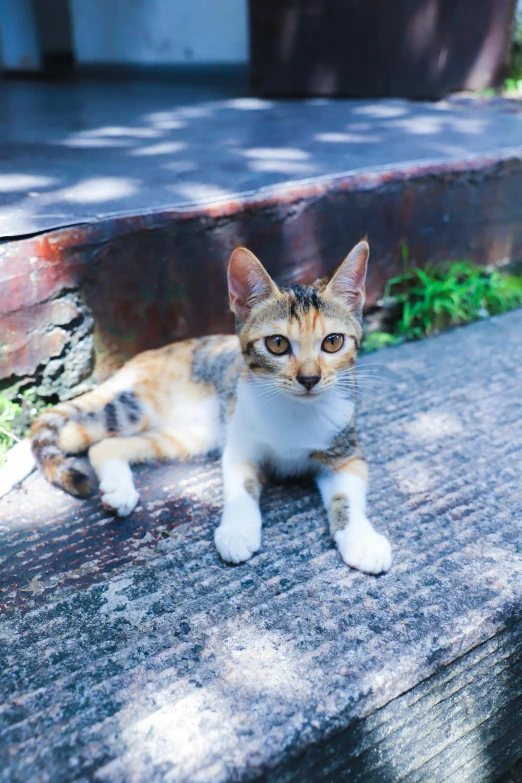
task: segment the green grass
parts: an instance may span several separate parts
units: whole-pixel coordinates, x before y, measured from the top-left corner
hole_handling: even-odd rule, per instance
[[[28,434],[30,423],[36,414],[51,404],[38,396],[34,389],[27,389],[18,393],[12,398],[5,395],[0,395],[0,467],[5,461],[7,452],[17,441],[22,439]]]
[[[390,280],[385,288],[385,300],[398,310],[392,332],[373,332],[365,338],[365,350],[369,352],[385,346],[418,339],[435,334],[450,327],[467,323],[486,317],[503,313],[522,305],[522,276],[504,273],[493,267],[480,267],[472,262],[463,261],[455,263],[443,263],[435,265],[428,265],[423,269],[415,267]]]
[[[522,78],[518,77],[519,78],[509,78],[505,80],[505,90],[508,95],[514,96],[518,96],[522,95]]]

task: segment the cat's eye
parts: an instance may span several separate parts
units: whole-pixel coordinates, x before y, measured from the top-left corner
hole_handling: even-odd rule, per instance
[[[324,338],[322,345],[322,350],[329,353],[333,353],[339,351],[342,347],[344,343],[344,335],[336,333],[333,333]]]
[[[272,353],[278,355],[283,355],[287,353],[290,349],[290,345],[289,340],[285,337],[281,335],[273,335],[265,339],[265,343],[268,350]]]

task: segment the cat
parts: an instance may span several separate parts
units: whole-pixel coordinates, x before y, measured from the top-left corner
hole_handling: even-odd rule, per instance
[[[243,246],[232,251],[228,271],[230,306],[236,321],[236,336],[211,336],[186,340],[140,354],[93,391],[41,413],[33,423],[30,438],[35,461],[49,481],[76,496],[85,497],[93,492],[92,481],[73,456],[87,451],[98,480],[103,506],[121,517],[131,513],[140,499],[133,481],[130,464],[159,459],[185,459],[221,448],[224,489],[223,513],[213,539],[222,560],[236,564],[247,560],[260,549],[262,521],[258,502],[266,475],[284,478],[308,473],[314,476],[328,515],[330,532],[344,561],[351,567],[376,575],[391,567],[391,548],[388,539],[375,530],[366,515],[367,468],[354,429],[355,358],[362,336],[362,314],[369,247],[365,240],[358,243],[333,274],[310,285],[277,286],[255,255]]]

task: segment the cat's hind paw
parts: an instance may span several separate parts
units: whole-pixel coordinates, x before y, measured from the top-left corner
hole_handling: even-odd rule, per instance
[[[368,523],[368,527],[363,531],[351,531],[349,526],[335,534],[335,540],[340,553],[345,563],[354,568],[366,573],[377,574],[386,572],[391,568],[392,560],[391,545],[386,537],[376,532]]]
[[[253,554],[259,550],[261,543],[261,535],[259,529],[236,527],[228,525],[221,525],[216,529],[214,539],[217,550],[223,560],[229,562],[237,564],[248,560]]]

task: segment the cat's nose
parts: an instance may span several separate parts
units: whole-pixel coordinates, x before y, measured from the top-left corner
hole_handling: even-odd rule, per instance
[[[296,377],[298,382],[301,384],[309,391],[320,381],[321,376],[317,375],[309,376],[300,375]]]

